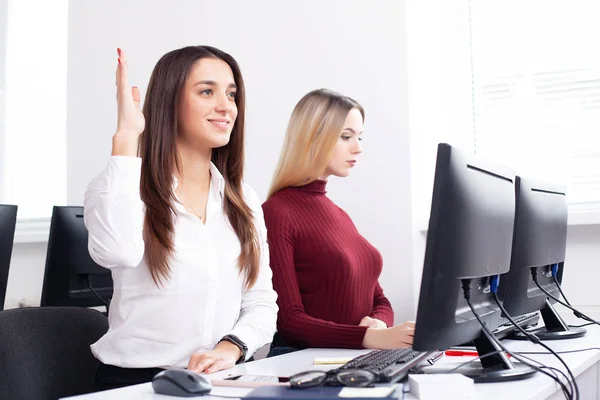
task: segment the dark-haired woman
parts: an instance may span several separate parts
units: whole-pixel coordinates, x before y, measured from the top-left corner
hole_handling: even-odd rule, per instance
[[[246,360],[261,346],[269,342],[275,330],[277,310],[276,295],[272,287],[265,228],[260,201],[253,189],[243,183],[245,94],[241,71],[233,57],[211,46],[189,46],[169,52],[160,59],[153,70],[142,110],[138,88],[129,86],[125,53],[119,49],[116,75],[118,114],[117,130],[112,139],[112,155],[106,168],[88,186],[85,195],[85,223],[89,233],[89,251],[95,261],[112,272],[115,292],[109,309],[109,331],[91,346],[93,353],[101,362],[95,379],[100,390],[150,381],[158,371],[168,368],[187,368],[198,373],[209,373],[228,368]]]

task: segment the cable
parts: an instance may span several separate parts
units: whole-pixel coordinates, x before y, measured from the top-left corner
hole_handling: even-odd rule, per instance
[[[579,328],[588,326],[593,325],[596,323],[594,322],[589,322],[584,324],[578,325],[569,325],[569,327],[575,328]]]
[[[540,369],[547,369],[552,372],[553,379],[558,380],[558,381],[565,396],[570,399],[573,399],[573,394],[568,389],[566,385],[562,382],[558,376],[559,374],[564,378],[566,382],[569,382],[569,379],[565,373],[561,370],[557,368],[553,367],[546,366],[539,362],[521,354],[521,352],[517,352],[520,356],[529,361],[537,364],[541,366]],[[551,354],[549,353],[543,353],[546,354]],[[513,354],[515,353],[510,353]]]
[[[552,367],[548,367],[539,362],[528,357],[522,356],[524,358],[542,366],[541,369],[545,368],[550,370],[554,373],[550,377],[559,383],[563,392],[567,398],[571,398],[571,394],[564,383],[559,380],[558,375],[556,375],[557,372],[563,376],[568,383],[569,379],[565,373],[559,369]],[[456,367],[450,370],[445,372],[447,375],[473,362],[505,352],[504,350],[498,350],[490,353],[487,353],[460,364]],[[532,352],[528,353],[524,352],[518,352],[519,355],[526,354],[551,354],[546,352]],[[585,349],[583,350],[574,350],[576,351],[593,350],[591,349]],[[516,353],[512,352],[510,354],[514,355]],[[546,375],[549,374],[540,371]]]
[[[505,352],[503,349],[498,351],[490,352],[460,364],[456,367],[450,370],[444,373],[451,373],[469,364],[488,357]],[[543,366],[539,368],[545,368],[553,371],[554,375],[550,376],[555,380],[559,379],[555,372],[560,373],[568,382],[568,377],[564,373],[564,372],[556,368],[544,366],[539,362],[524,356],[522,357]],[[572,397],[566,386],[563,382],[558,381],[564,394],[568,398]],[[518,352],[519,355],[526,354],[551,354],[547,352]],[[579,351],[592,350],[590,349],[585,349],[583,350],[577,350],[573,352]],[[509,354],[513,355],[516,353],[512,352]]]
[[[107,301],[103,298],[94,290],[92,286],[91,285],[90,276],[88,273],[87,277],[87,281],[88,287],[95,296],[103,302],[106,306],[108,312],[108,309],[110,305],[108,301]]]
[[[565,395],[569,400],[574,399],[572,392],[568,390],[563,382],[555,375],[553,375],[543,369],[524,360],[526,357],[517,355],[517,353],[510,353],[508,349],[497,339],[482,320],[476,311],[470,300],[471,288],[471,279],[462,279],[462,286],[465,299],[472,312],[482,327],[484,333],[488,338],[491,341],[495,342],[506,353],[512,354],[512,356],[523,364],[528,366],[554,379],[561,387]]]
[[[575,377],[566,363],[555,351],[545,344],[534,334],[525,330],[513,320],[513,319],[504,308],[497,295],[497,291],[500,278],[498,274],[490,278],[490,288],[494,298],[498,306],[507,319],[527,338],[532,342],[543,347],[556,357],[565,367],[572,380],[572,385],[569,381],[569,386],[571,389],[571,393],[575,392],[576,398],[580,398],[578,385],[577,385]]]
[[[557,368],[544,366],[539,362],[528,357],[523,356],[524,354],[533,355],[548,355],[552,353],[546,352],[518,352],[516,353],[527,359],[542,366],[541,368],[545,368],[550,370],[555,373],[553,379],[558,379],[556,372],[560,373],[565,379],[568,383],[569,380],[565,373]],[[503,350],[499,350],[482,355],[463,363],[452,369],[445,373],[451,373],[473,362],[501,353],[506,352]],[[570,353],[586,351],[593,350],[600,350],[600,348],[587,348],[583,349],[568,351],[562,351],[556,352],[561,354],[564,353]],[[565,383],[560,382],[561,388],[566,396],[566,397],[570,397],[571,395],[564,384]],[[509,353],[514,356],[515,352],[514,352]]]
[[[574,376],[571,370],[561,357],[552,349],[545,344],[534,334],[525,330],[519,325],[518,325],[504,308],[497,295],[497,290],[499,285],[500,275],[495,275],[490,278],[490,289],[498,306],[507,319],[528,339],[535,344],[538,344],[543,347],[551,353],[563,364],[571,378],[571,382],[565,375],[569,384],[570,393],[575,393],[575,398],[579,399],[579,389]]]
[[[476,312],[470,300],[470,295],[471,289],[470,285],[471,279],[462,279],[462,285],[465,299],[472,312],[480,324],[489,340],[494,342],[503,349],[505,353],[509,353],[509,352],[503,344],[498,341],[494,335],[489,330],[478,314]],[[557,376],[543,370],[544,369],[522,360],[527,358],[525,356],[517,356],[517,353],[511,353],[513,357],[522,363],[554,379],[560,386],[563,392],[568,399],[572,399],[572,393],[561,380]],[[544,367],[550,369],[554,369],[551,367]],[[565,377],[568,382],[568,378],[565,375]]]
[[[561,295],[566,303],[570,306],[572,306],[568,300],[562,289],[561,284],[558,282],[557,277],[558,264],[552,265],[552,276],[555,283]],[[579,328],[598,323],[596,321],[584,315],[578,311],[574,311],[574,314],[579,318],[586,320],[591,321],[590,323],[579,325],[571,325],[569,326]]]
[[[570,307],[571,305],[571,303],[570,303],[562,290],[562,288],[556,277],[556,276],[553,275],[553,279],[555,283],[558,288],[561,295],[565,301]]]
[[[564,360],[552,349],[544,343],[534,334],[525,330],[515,322],[511,316],[507,312],[504,308],[499,299],[497,295],[497,290],[499,279],[499,275],[494,275],[491,280],[493,283],[495,280],[495,284],[490,284],[491,290],[494,298],[498,306],[507,319],[526,337],[532,342],[539,345],[543,347],[551,353],[563,364],[571,378],[572,382],[572,386],[570,382],[569,385],[571,388],[571,394],[574,390],[576,400],[580,398],[579,388],[574,375]]]
[[[581,352],[595,350],[600,350],[600,347],[591,347],[593,348],[588,348],[573,350],[558,351],[555,353],[561,354],[565,354]],[[518,354],[525,355],[523,354],[532,355],[547,355],[552,353],[546,352],[525,352],[519,351]],[[501,352],[503,351],[499,351],[491,353],[487,353],[483,356],[480,358],[484,358],[488,356],[488,354],[491,355],[496,354]],[[458,349],[462,350],[464,348],[457,347],[454,349]],[[453,347],[449,348],[453,350]]]
[[[558,264],[553,264],[551,267],[551,272],[553,280],[557,287],[561,295],[567,304],[561,303],[559,299],[551,295],[550,296],[556,300],[561,304],[567,307],[572,307],[570,303],[564,293],[560,284],[557,279],[558,268]],[[537,281],[537,268],[532,266],[531,270],[534,281],[540,288],[544,293],[549,294],[542,288],[541,288]],[[590,318],[584,315],[578,311],[572,309],[575,315],[579,318],[590,321]]]
[[[540,285],[537,279],[537,267],[531,267],[531,274],[534,282],[542,292],[543,292],[549,297],[553,299],[564,306],[572,310],[577,317],[596,324],[600,325],[600,322],[599,322],[584,314],[557,298],[546,290]]]
[[[560,293],[564,299],[567,304],[571,305],[571,304],[566,297],[563,292],[561,286],[558,281],[557,279],[558,269],[558,264],[553,264],[551,268],[551,271],[553,279],[558,288]]]

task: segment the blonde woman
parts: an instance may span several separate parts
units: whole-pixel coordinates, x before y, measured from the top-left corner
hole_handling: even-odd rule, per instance
[[[326,196],[327,181],[330,176],[347,177],[355,166],[362,151],[361,144],[365,111],[354,99],[321,88],[305,95],[296,106],[290,120],[280,159],[268,196],[263,208],[267,230],[274,289],[278,294],[278,332],[274,337],[269,357],[308,347],[349,348],[372,348],[377,349],[410,347],[413,339],[414,324],[410,322],[388,328],[393,325],[393,311],[378,282],[382,267],[382,255],[357,230],[349,216]]]

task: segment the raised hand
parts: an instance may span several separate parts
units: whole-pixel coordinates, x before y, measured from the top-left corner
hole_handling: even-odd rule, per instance
[[[145,120],[142,112],[140,108],[140,94],[138,88],[130,86],[128,78],[128,69],[126,56],[124,50],[118,49],[118,62],[116,72],[117,99],[118,113],[117,130],[113,138],[113,150],[112,155],[133,156],[137,156],[137,147],[139,136],[143,132],[145,125]]]

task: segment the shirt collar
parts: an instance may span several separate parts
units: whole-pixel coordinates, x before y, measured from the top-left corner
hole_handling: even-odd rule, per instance
[[[223,198],[224,196],[225,179],[216,166],[212,162],[210,163],[211,185],[211,191],[214,191],[216,189],[220,197]],[[179,184],[177,177],[173,174],[173,183],[172,187],[173,193]]]
[[[210,164],[211,182],[218,191],[218,192],[222,199],[224,196],[225,179],[224,178],[216,166],[211,162]]]

